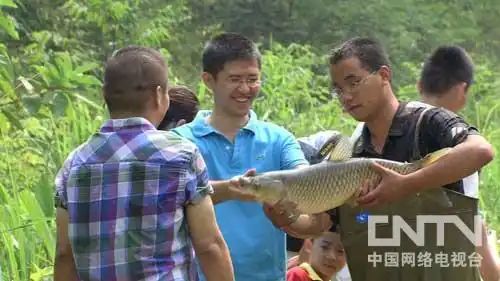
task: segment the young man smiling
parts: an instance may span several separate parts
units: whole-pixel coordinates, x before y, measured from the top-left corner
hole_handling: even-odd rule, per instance
[[[211,195],[215,205],[217,221],[230,250],[235,271],[235,278],[239,281],[274,281],[285,280],[286,264],[285,233],[274,226],[282,226],[289,232],[300,237],[318,235],[331,226],[330,217],[325,214],[314,216],[289,216],[289,212],[281,212],[267,205],[264,212],[262,204],[255,202],[256,197],[240,190],[235,177],[243,174],[250,175],[268,171],[299,168],[308,164],[294,136],[284,128],[258,119],[251,106],[259,92],[261,83],[261,56],[255,44],[243,35],[232,33],[224,33],[210,40],[203,51],[203,67],[202,80],[213,94],[214,103],[211,111],[201,110],[191,123],[172,130],[197,144],[207,164],[211,183],[215,192]]]

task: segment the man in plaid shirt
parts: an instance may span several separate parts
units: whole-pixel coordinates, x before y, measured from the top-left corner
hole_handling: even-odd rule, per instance
[[[56,177],[57,235],[57,252],[55,262],[55,280],[105,280],[109,281],[156,280],[198,280],[193,250],[207,279],[215,281],[234,280],[232,264],[227,247],[216,222],[210,194],[214,191],[209,183],[205,163],[196,146],[185,139],[172,133],[156,129],[168,109],[169,99],[166,91],[168,82],[167,67],[162,56],[155,50],[139,47],[130,47],[121,50],[108,61],[105,69],[103,93],[111,118],[92,136],[70,154]]]

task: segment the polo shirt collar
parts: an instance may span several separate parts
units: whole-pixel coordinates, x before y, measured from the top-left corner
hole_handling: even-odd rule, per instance
[[[142,117],[130,117],[132,118],[116,119],[110,119],[105,122],[100,128],[100,132],[107,133],[128,130],[143,130],[141,131],[150,130],[156,130],[156,127],[148,120]]]
[[[305,262],[300,265],[301,269],[302,267],[308,273],[309,277],[312,281],[323,281],[311,266],[309,263],[305,263]]]
[[[193,125],[193,133],[195,137],[203,137],[210,134],[219,132],[209,124],[207,123],[206,118],[213,112],[210,110],[200,110],[197,114],[194,120],[192,121]],[[256,113],[251,109],[249,113],[250,117],[246,125],[241,129],[247,130],[255,134],[257,130],[257,123],[258,119]]]

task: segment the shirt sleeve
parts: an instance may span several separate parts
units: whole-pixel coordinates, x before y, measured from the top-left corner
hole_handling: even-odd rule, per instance
[[[305,270],[298,266],[296,266],[287,271],[286,280],[287,281],[310,281],[310,279],[307,272]]]
[[[197,204],[206,196],[213,193],[213,187],[209,184],[208,171],[204,160],[198,148],[195,148],[190,163],[188,174],[188,179],[185,192],[186,192],[186,198],[187,204]]]
[[[68,156],[63,165],[56,175],[54,183],[55,183],[55,194],[54,198],[55,204],[54,203],[55,208],[59,208],[68,209],[67,204],[68,204],[67,191],[67,180],[69,172],[71,168],[72,158],[74,152]]]
[[[422,120],[424,124],[421,124],[421,128],[427,127],[425,138],[428,140],[433,140],[439,148],[452,147],[457,145],[464,141],[469,135],[480,135],[479,131],[474,127],[470,125],[462,118],[456,114],[448,110],[441,108],[436,108],[431,110],[430,110]]]
[[[309,164],[305,157],[300,145],[293,135],[290,132],[286,131],[283,135],[283,139],[281,149],[281,161],[280,166],[282,170],[286,170],[293,169],[300,165],[309,165]]]

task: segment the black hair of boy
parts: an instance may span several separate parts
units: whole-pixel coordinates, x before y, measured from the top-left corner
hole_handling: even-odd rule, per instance
[[[428,95],[443,95],[459,83],[467,83],[466,90],[470,87],[473,79],[473,74],[474,70],[473,63],[471,59],[463,48],[453,45],[445,45],[437,48],[429,57],[425,59],[423,68],[421,72],[420,80],[422,91]]]

